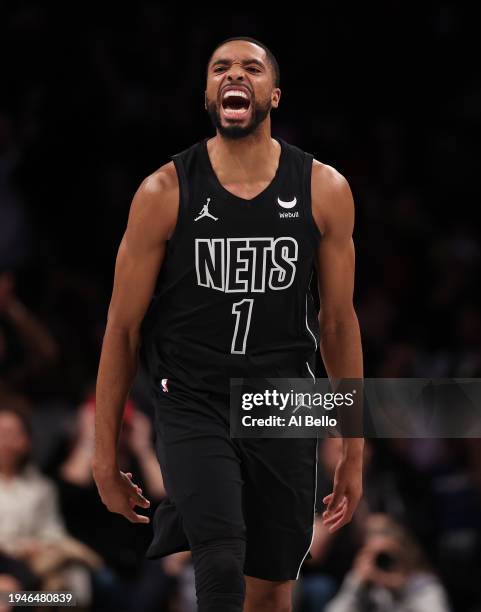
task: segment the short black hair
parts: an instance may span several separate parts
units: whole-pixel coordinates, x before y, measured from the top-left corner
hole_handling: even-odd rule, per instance
[[[213,55],[218,48],[227,43],[231,41],[235,41],[240,40],[250,42],[262,48],[265,52],[270,64],[274,74],[274,81],[275,87],[280,87],[280,69],[277,60],[271,50],[265,45],[261,42],[251,37],[245,36],[235,36],[224,40],[215,46],[211,54],[207,63],[207,68],[209,65]]]

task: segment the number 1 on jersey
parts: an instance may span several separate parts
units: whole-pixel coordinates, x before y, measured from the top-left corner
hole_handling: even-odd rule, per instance
[[[240,354],[245,354],[247,337],[249,330],[254,299],[250,298],[247,298],[233,304],[231,313],[236,315],[236,319],[231,348],[231,353]]]

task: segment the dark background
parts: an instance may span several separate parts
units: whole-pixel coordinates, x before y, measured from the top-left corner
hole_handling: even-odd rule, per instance
[[[131,198],[143,178],[192,143],[214,132],[203,106],[206,62],[215,44],[232,35],[254,36],[270,47],[281,65],[281,104],[272,114],[273,132],[335,167],[349,180],[356,202],[356,307],[362,329],[366,376],[416,377],[477,377],[481,375],[479,176],[479,140],[481,93],[478,62],[480,26],[479,8],[452,1],[419,3],[388,2],[381,5],[320,2],[314,15],[313,6],[293,4],[265,11],[228,11],[226,7],[199,10],[146,1],[119,5],[0,3],[0,55],[2,59],[0,113],[0,269],[14,276],[16,297],[41,321],[59,347],[57,357],[43,368],[16,370],[27,352],[5,319],[0,365],[1,385],[26,399],[36,413],[47,415],[53,405],[71,415],[94,383],[112,283],[116,252],[125,227]],[[477,449],[460,442],[461,450],[447,467],[466,471],[474,507],[478,508],[481,483]],[[463,610],[474,609],[477,591],[463,601],[459,584],[450,589]],[[479,517],[469,525],[472,547],[478,551]],[[45,470],[54,473],[55,460],[42,450]],[[388,444],[378,449],[380,460],[392,454]],[[433,474],[418,467],[431,487]],[[466,570],[475,572],[475,562],[470,559]],[[409,448],[403,451],[405,459],[412,460]]]

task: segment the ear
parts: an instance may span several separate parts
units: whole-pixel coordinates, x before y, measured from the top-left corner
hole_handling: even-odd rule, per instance
[[[281,95],[281,91],[279,88],[275,88],[272,93],[271,97],[272,107],[276,109],[279,105]]]

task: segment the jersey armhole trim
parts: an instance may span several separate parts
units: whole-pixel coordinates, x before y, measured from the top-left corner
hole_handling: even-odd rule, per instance
[[[179,205],[177,218],[175,227],[171,237],[170,238],[167,243],[168,250],[171,250],[175,245],[185,225],[185,220],[189,196],[188,183],[183,162],[178,153],[176,155],[170,156],[173,162],[177,173],[179,194]]]
[[[306,219],[310,229],[313,239],[316,244],[322,239],[322,235],[319,229],[312,213],[312,198],[311,181],[313,162],[314,156],[310,153],[305,152],[303,167],[303,179],[304,191],[305,211]]]

